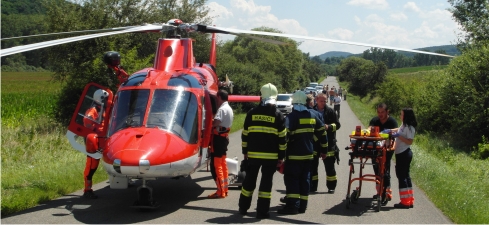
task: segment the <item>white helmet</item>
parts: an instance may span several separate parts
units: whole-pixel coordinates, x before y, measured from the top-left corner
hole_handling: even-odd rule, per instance
[[[262,101],[264,104],[276,104],[276,101],[278,93],[277,89],[273,84],[269,83],[264,85],[260,89]]]
[[[295,92],[292,96],[292,104],[298,104],[305,105],[307,100],[307,96],[304,92],[300,91]]]
[[[93,100],[98,103],[101,104],[102,104],[103,101],[109,97],[109,93],[107,91],[100,89],[99,89],[95,91],[93,96]]]

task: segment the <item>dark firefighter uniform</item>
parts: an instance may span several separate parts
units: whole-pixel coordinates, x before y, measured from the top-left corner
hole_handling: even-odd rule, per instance
[[[325,104],[324,109],[322,112],[318,110],[317,106],[313,108],[319,112],[322,116],[324,124],[328,125],[327,133],[328,143],[328,149],[326,157],[323,161],[325,167],[326,173],[326,185],[328,189],[328,193],[334,193],[337,183],[337,178],[334,164],[338,160],[339,162],[339,150],[336,144],[336,131],[340,129],[341,125],[337,116],[333,109],[329,107]],[[311,191],[317,191],[318,183],[318,166],[319,156],[317,153],[314,161],[313,170],[311,173],[312,180],[311,183]],[[316,148],[320,148],[319,144],[316,144]]]
[[[242,133],[242,152],[248,159],[248,166],[246,169],[246,176],[243,182],[239,202],[239,210],[242,215],[246,214],[250,207],[254,190],[256,186],[256,181],[261,167],[262,174],[259,189],[257,205],[257,218],[265,218],[269,217],[269,210],[271,199],[272,182],[278,163],[282,161],[284,157],[287,144],[286,139],[285,119],[282,113],[277,109],[275,105],[277,93],[276,87],[271,84],[267,84],[262,87],[261,92],[262,103],[248,112],[246,116]]]
[[[281,214],[291,214],[304,213],[307,207],[310,188],[310,171],[313,158],[315,140],[318,140],[321,146],[320,153],[325,154],[327,150],[327,138],[323,122],[316,111],[306,108],[306,95],[302,92],[296,92],[292,97],[294,105],[294,109],[286,118],[286,125],[288,138],[286,156],[286,161],[284,171],[284,179],[286,187],[286,206],[282,209],[276,211]]]

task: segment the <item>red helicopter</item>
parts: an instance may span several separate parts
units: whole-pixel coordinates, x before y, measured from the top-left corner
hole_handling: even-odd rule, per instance
[[[107,52],[104,56],[104,61],[108,67],[114,70],[120,82],[117,93],[113,94],[109,89],[95,83],[88,84],[84,90],[73,115],[66,135],[72,146],[77,150],[95,158],[101,158],[102,164],[109,176],[110,187],[114,189],[126,189],[131,179],[142,179],[142,184],[138,189],[138,199],[136,207],[145,208],[153,208],[158,206],[152,197],[152,190],[146,182],[158,178],[175,178],[188,176],[207,164],[209,157],[208,151],[210,146],[212,120],[217,110],[216,101],[216,93],[221,88],[232,88],[233,84],[227,77],[225,81],[219,81],[216,72],[216,33],[243,35],[251,38],[278,44],[283,44],[278,41],[258,37],[255,35],[277,36],[382,48],[451,57],[453,56],[414,50],[312,37],[255,31],[249,31],[185,23],[178,19],[174,19],[165,24],[136,26],[108,29],[105,32],[61,39],[5,49],[1,50],[1,57],[26,51],[98,37],[133,32],[165,32],[168,36],[159,39],[153,67],[140,70],[129,76],[120,65],[120,55],[116,52]],[[180,32],[195,32],[212,33],[212,43],[209,63],[196,63],[193,54],[192,39],[179,37]],[[98,135],[84,125],[84,120],[88,119],[84,112],[93,105],[95,92],[100,89],[106,91],[108,95],[101,104],[100,118],[90,119],[103,127],[103,135]],[[249,96],[229,95],[229,102],[260,102],[260,96]],[[237,160],[229,159],[231,182],[236,182],[239,174]],[[80,137],[87,137],[85,146],[76,140]]]

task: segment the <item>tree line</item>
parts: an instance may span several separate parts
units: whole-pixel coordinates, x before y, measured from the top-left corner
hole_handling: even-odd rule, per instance
[[[387,67],[389,69],[409,67],[427,66],[438,65],[448,65],[450,61],[450,58],[439,56],[424,54],[417,53],[410,57],[396,51],[388,49],[374,48],[370,48],[359,54],[347,56],[348,57],[342,56],[327,57],[323,60],[317,57],[316,61],[325,65],[323,67],[327,69],[329,75],[336,76],[336,67],[345,59],[352,57],[357,57],[372,61],[375,63],[383,62]],[[434,51],[434,52],[442,54],[447,54],[445,50],[439,49]],[[421,51],[425,51],[430,52],[428,49],[421,49]]]

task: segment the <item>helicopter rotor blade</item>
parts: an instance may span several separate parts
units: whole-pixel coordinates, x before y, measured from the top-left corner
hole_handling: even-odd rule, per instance
[[[158,31],[162,30],[166,26],[172,26],[170,25],[163,24],[158,25],[146,24],[147,25],[127,27],[126,29],[115,31],[93,34],[85,35],[74,37],[60,39],[49,41],[42,42],[20,46],[13,47],[4,49],[1,49],[0,56],[1,57],[32,50],[40,49],[43,48],[58,45],[84,40],[113,35],[127,33],[137,32],[154,31]]]
[[[433,55],[454,58],[455,56],[431,52],[402,48],[387,46],[372,44],[339,40],[324,38],[313,37],[298,35],[285,34],[281,33],[277,33],[258,31],[242,30],[229,28],[225,28],[210,26],[205,26],[205,28],[203,27],[199,27],[199,31],[209,33],[220,33],[238,35],[243,35],[247,34],[252,35],[259,35],[281,37],[294,38],[301,39],[318,41],[335,43],[360,46],[380,48],[401,51]]]
[[[12,37],[6,38],[2,38],[0,39],[1,41],[17,39],[23,39],[37,37],[51,36],[60,35],[72,34],[83,33],[96,33],[112,31],[128,29],[130,28],[137,27],[135,26],[126,26],[128,27],[109,28],[105,29],[87,30],[75,31],[61,32],[44,34],[40,34],[24,36]]]

